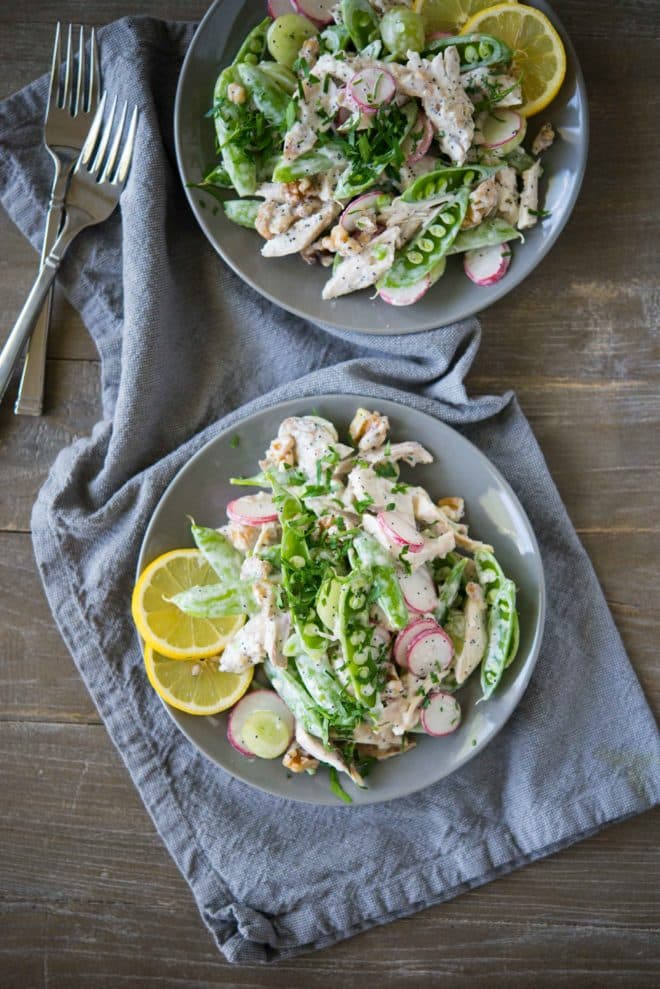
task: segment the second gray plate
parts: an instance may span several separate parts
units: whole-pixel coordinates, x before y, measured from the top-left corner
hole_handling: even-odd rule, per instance
[[[204,525],[218,526],[226,522],[226,506],[238,490],[229,484],[230,476],[251,475],[285,416],[315,413],[333,421],[344,438],[357,406],[376,407],[390,418],[393,440],[415,439],[432,452],[436,462],[401,474],[424,486],[433,497],[457,495],[465,498],[471,535],[492,544],[505,570],[518,586],[521,637],[518,658],[505,674],[498,692],[487,702],[477,705],[481,687],[474,677],[458,693],[464,719],[457,732],[440,740],[419,735],[418,746],[405,755],[377,764],[368,778],[369,788],[362,791],[347,782],[355,806],[387,800],[415,792],[441,779],[478,755],[509,719],[529,682],[540,648],[545,612],[545,588],[540,553],[529,521],[513,490],[484,455],[460,434],[431,416],[390,401],[370,399],[359,395],[333,395],[289,401],[258,412],[205,445],[174,478],[158,505],[147,530],[140,553],[137,573],[164,551],[191,545],[189,517]],[[226,714],[207,718],[191,716],[167,707],[174,721],[197,748],[233,776],[277,796],[317,804],[340,804],[329,789],[327,771],[321,770],[314,776],[291,776],[278,761],[248,760],[231,747],[226,736]],[[240,443],[231,442],[237,434]]]
[[[208,195],[188,186],[199,181],[215,162],[213,123],[207,116],[217,75],[233,58],[248,30],[266,16],[266,0],[216,0],[199,26],[187,54],[178,85],[175,109],[175,136],[178,165],[193,213],[212,245],[241,278],[273,302],[303,318],[340,329],[389,335],[422,331],[463,319],[485,308],[516,288],[547,254],[566,223],[575,204],[585,170],[588,142],[588,109],[583,76],[571,41],[547,1],[537,0],[534,4],[550,17],[561,36],[567,52],[567,74],[560,93],[546,112],[530,120],[531,134],[548,118],[558,131],[558,139],[544,158],[545,174],[541,184],[543,205],[552,215],[526,233],[526,243],[515,245],[513,263],[505,278],[491,287],[477,287],[466,277],[459,259],[450,258],[444,277],[415,305],[398,308],[370,298],[368,289],[333,301],[323,301],[320,294],[329,272],[319,266],[308,267],[298,255],[270,261],[261,256],[259,235],[231,223]],[[229,190],[225,198],[236,198]]]

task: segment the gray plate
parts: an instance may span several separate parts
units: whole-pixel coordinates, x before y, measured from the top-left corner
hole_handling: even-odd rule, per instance
[[[416,439],[436,457],[435,463],[408,471],[408,478],[426,487],[432,496],[460,495],[466,499],[468,524],[474,537],[491,543],[505,570],[518,586],[521,637],[519,654],[492,700],[476,705],[481,690],[476,676],[459,693],[464,722],[454,734],[438,740],[420,735],[418,746],[403,756],[378,764],[369,776],[369,789],[361,790],[347,783],[355,805],[379,802],[409,794],[438,781],[477,755],[507,722],[527,686],[539,652],[545,614],[545,586],[539,549],[530,524],[513,490],[483,454],[456,431],[428,415],[393,402],[379,399],[376,407],[390,417],[393,440]],[[238,491],[227,482],[230,476],[253,474],[280,421],[288,415],[318,414],[332,420],[344,437],[357,405],[372,406],[373,398],[332,395],[319,398],[293,400],[254,414],[201,449],[177,475],[164,494],[147,529],[138,561],[138,573],[161,552],[191,545],[188,516],[205,525],[218,526],[226,521],[225,508]],[[204,718],[187,715],[165,706],[176,723],[195,746],[233,776],[275,795],[316,804],[339,803],[329,790],[327,772],[289,777],[279,761],[249,760],[237,753],[226,739],[226,715]],[[237,447],[230,445],[233,435],[241,437]]]
[[[267,298],[297,315],[333,327],[367,333],[391,334],[418,332],[463,319],[483,309],[514,289],[540,262],[560,234],[574,206],[584,174],[588,144],[588,112],[584,79],[574,50],[560,22],[545,0],[539,0],[534,4],[551,18],[565,44],[568,62],[567,75],[559,95],[548,110],[529,121],[532,136],[547,118],[556,126],[559,138],[544,158],[545,175],[541,183],[541,202],[552,215],[527,232],[525,245],[516,242],[511,270],[501,282],[487,288],[476,286],[465,276],[460,258],[450,258],[444,277],[415,305],[398,308],[370,298],[371,289],[324,303],[320,292],[330,273],[319,266],[308,267],[299,256],[267,260],[260,255],[261,237],[230,222],[209,194],[186,188],[191,207],[201,227],[216,250],[239,276]],[[248,30],[264,17],[266,5],[259,0],[216,0],[199,26],[187,54],[179,80],[175,108],[175,134],[177,158],[183,184],[198,182],[215,161],[213,123],[205,115],[211,106],[214,83],[221,68],[231,61]],[[227,191],[226,198],[235,198],[235,193]]]

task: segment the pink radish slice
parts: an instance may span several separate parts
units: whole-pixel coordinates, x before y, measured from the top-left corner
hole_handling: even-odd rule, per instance
[[[423,540],[416,527],[407,521],[401,514],[394,511],[383,511],[377,514],[377,520],[385,535],[397,545],[402,546],[407,546],[412,553],[419,552],[424,546]]]
[[[433,581],[427,566],[423,566],[412,573],[399,577],[399,582],[406,604],[410,610],[419,614],[425,614],[433,610],[437,603],[437,595]]]
[[[436,632],[440,627],[434,619],[430,618],[417,618],[398,634],[395,640],[393,654],[395,660],[399,666],[407,668],[407,664],[406,659],[409,646],[422,631]]]
[[[277,521],[277,513],[271,495],[264,492],[258,494],[245,496],[230,502],[227,506],[227,515],[231,521],[248,526],[258,526]]]
[[[376,211],[378,201],[383,194],[380,190],[372,190],[351,201],[342,213],[339,219],[340,224],[348,233],[353,233],[358,226],[358,221],[361,216],[367,213]]]
[[[429,735],[439,737],[452,733],[459,727],[461,720],[461,707],[453,695],[441,691],[437,691],[428,695],[428,705],[422,708],[420,718],[422,726]]]
[[[394,78],[387,70],[375,66],[365,68],[353,76],[348,85],[349,96],[353,101],[364,113],[373,114],[383,105],[390,102],[396,93],[396,82]]]
[[[412,285],[408,286],[394,288],[390,287],[386,287],[379,289],[379,295],[382,300],[388,304],[396,306],[405,306],[413,304],[419,300],[428,290],[431,286],[431,280],[428,275]]]
[[[431,41],[443,39],[456,36],[452,33],[446,32],[438,31],[430,34],[426,37],[426,41]]]
[[[274,19],[281,16],[295,12],[295,7],[292,0],[268,0],[267,7],[269,16]]]
[[[421,133],[416,142],[409,152],[406,160],[406,164],[412,164],[422,159],[428,150],[432,142],[434,132],[430,121],[425,114],[420,113],[412,130],[412,134],[416,135]],[[406,147],[413,142],[409,137],[406,143]]]
[[[475,122],[475,144],[479,144],[488,149],[500,149],[503,153],[507,153],[519,145],[524,138],[526,131],[526,120],[515,110],[504,108],[498,108],[492,113],[486,111],[479,114]]]
[[[496,283],[507,273],[511,258],[511,249],[509,244],[504,244],[493,245],[466,252],[464,258],[464,270],[469,279],[477,285],[482,286],[488,286]]]
[[[335,5],[335,0],[291,0],[296,12],[306,17],[321,27],[333,23],[332,9]]]
[[[406,660],[408,669],[416,676],[423,678],[429,675],[431,671],[437,668],[445,669],[451,663],[453,656],[453,645],[450,638],[442,629],[432,630],[423,630],[409,643]]]
[[[227,738],[231,745],[244,756],[252,757],[256,754],[247,747],[243,739],[243,730],[247,720],[250,716],[259,712],[269,712],[281,719],[289,731],[289,745],[294,736],[295,720],[291,712],[279,696],[273,690],[259,689],[248,693],[241,698],[231,711],[229,717],[227,727]]]

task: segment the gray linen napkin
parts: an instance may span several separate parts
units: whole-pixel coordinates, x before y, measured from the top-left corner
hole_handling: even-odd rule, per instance
[[[532,433],[513,396],[468,398],[462,384],[480,341],[476,321],[401,339],[331,334],[273,307],[240,282],[208,247],[185,204],[173,162],[171,123],[176,77],[192,28],[148,19],[126,19],[103,29],[100,42],[103,65],[120,98],[137,99],[142,109],[136,158],[119,216],[80,237],[62,271],[61,282],[96,340],[102,361],[103,417],[91,434],[60,454],[33,510],[33,547],[58,626],[157,828],[193,892],[203,917],[229,961],[265,961],[330,944],[367,928],[439,902],[576,841],[603,825],[654,805],[660,794],[660,759],[657,732],[590,565],[566,514]],[[236,781],[198,753],[176,729],[145,680],[128,608],[139,543],[156,502],[177,470],[207,440],[256,409],[290,397],[327,392],[359,393],[398,400],[457,426],[493,460],[515,488],[538,534],[547,575],[549,610],[543,650],[530,686],[510,723],[481,756],[449,778],[409,798],[364,808],[317,808],[277,799]],[[40,143],[46,83],[44,78],[0,105],[0,185],[3,204],[36,248],[43,226],[51,164]]]

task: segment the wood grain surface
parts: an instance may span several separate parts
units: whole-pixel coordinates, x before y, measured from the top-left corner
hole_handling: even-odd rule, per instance
[[[89,431],[100,414],[99,371],[95,348],[76,314],[57,297],[49,349],[46,415],[40,419],[12,416],[15,382],[0,414],[0,989],[113,989],[117,987],[318,987],[412,989],[424,985],[477,989],[567,987],[640,989],[660,986],[659,812],[655,811],[605,830],[589,840],[437,908],[368,932],[332,948],[268,968],[227,966],[202,923],[189,892],[158,838],[53,624],[34,564],[29,533],[32,502],[58,450]],[[636,671],[656,712],[660,709],[658,523],[660,511],[660,300],[658,163],[660,156],[660,2],[656,0],[587,0],[579,4],[559,0],[555,5],[574,41],[586,75],[593,119],[590,162],[582,194],[570,223],[552,252],[521,288],[482,315],[483,344],[468,386],[476,394],[515,388],[578,531],[590,554]],[[191,21],[203,14],[204,3],[109,0],[33,0],[0,4],[0,98],[47,69],[55,20],[101,24],[131,12]],[[0,218],[1,327],[9,327],[29,288],[37,258],[3,214]]]

